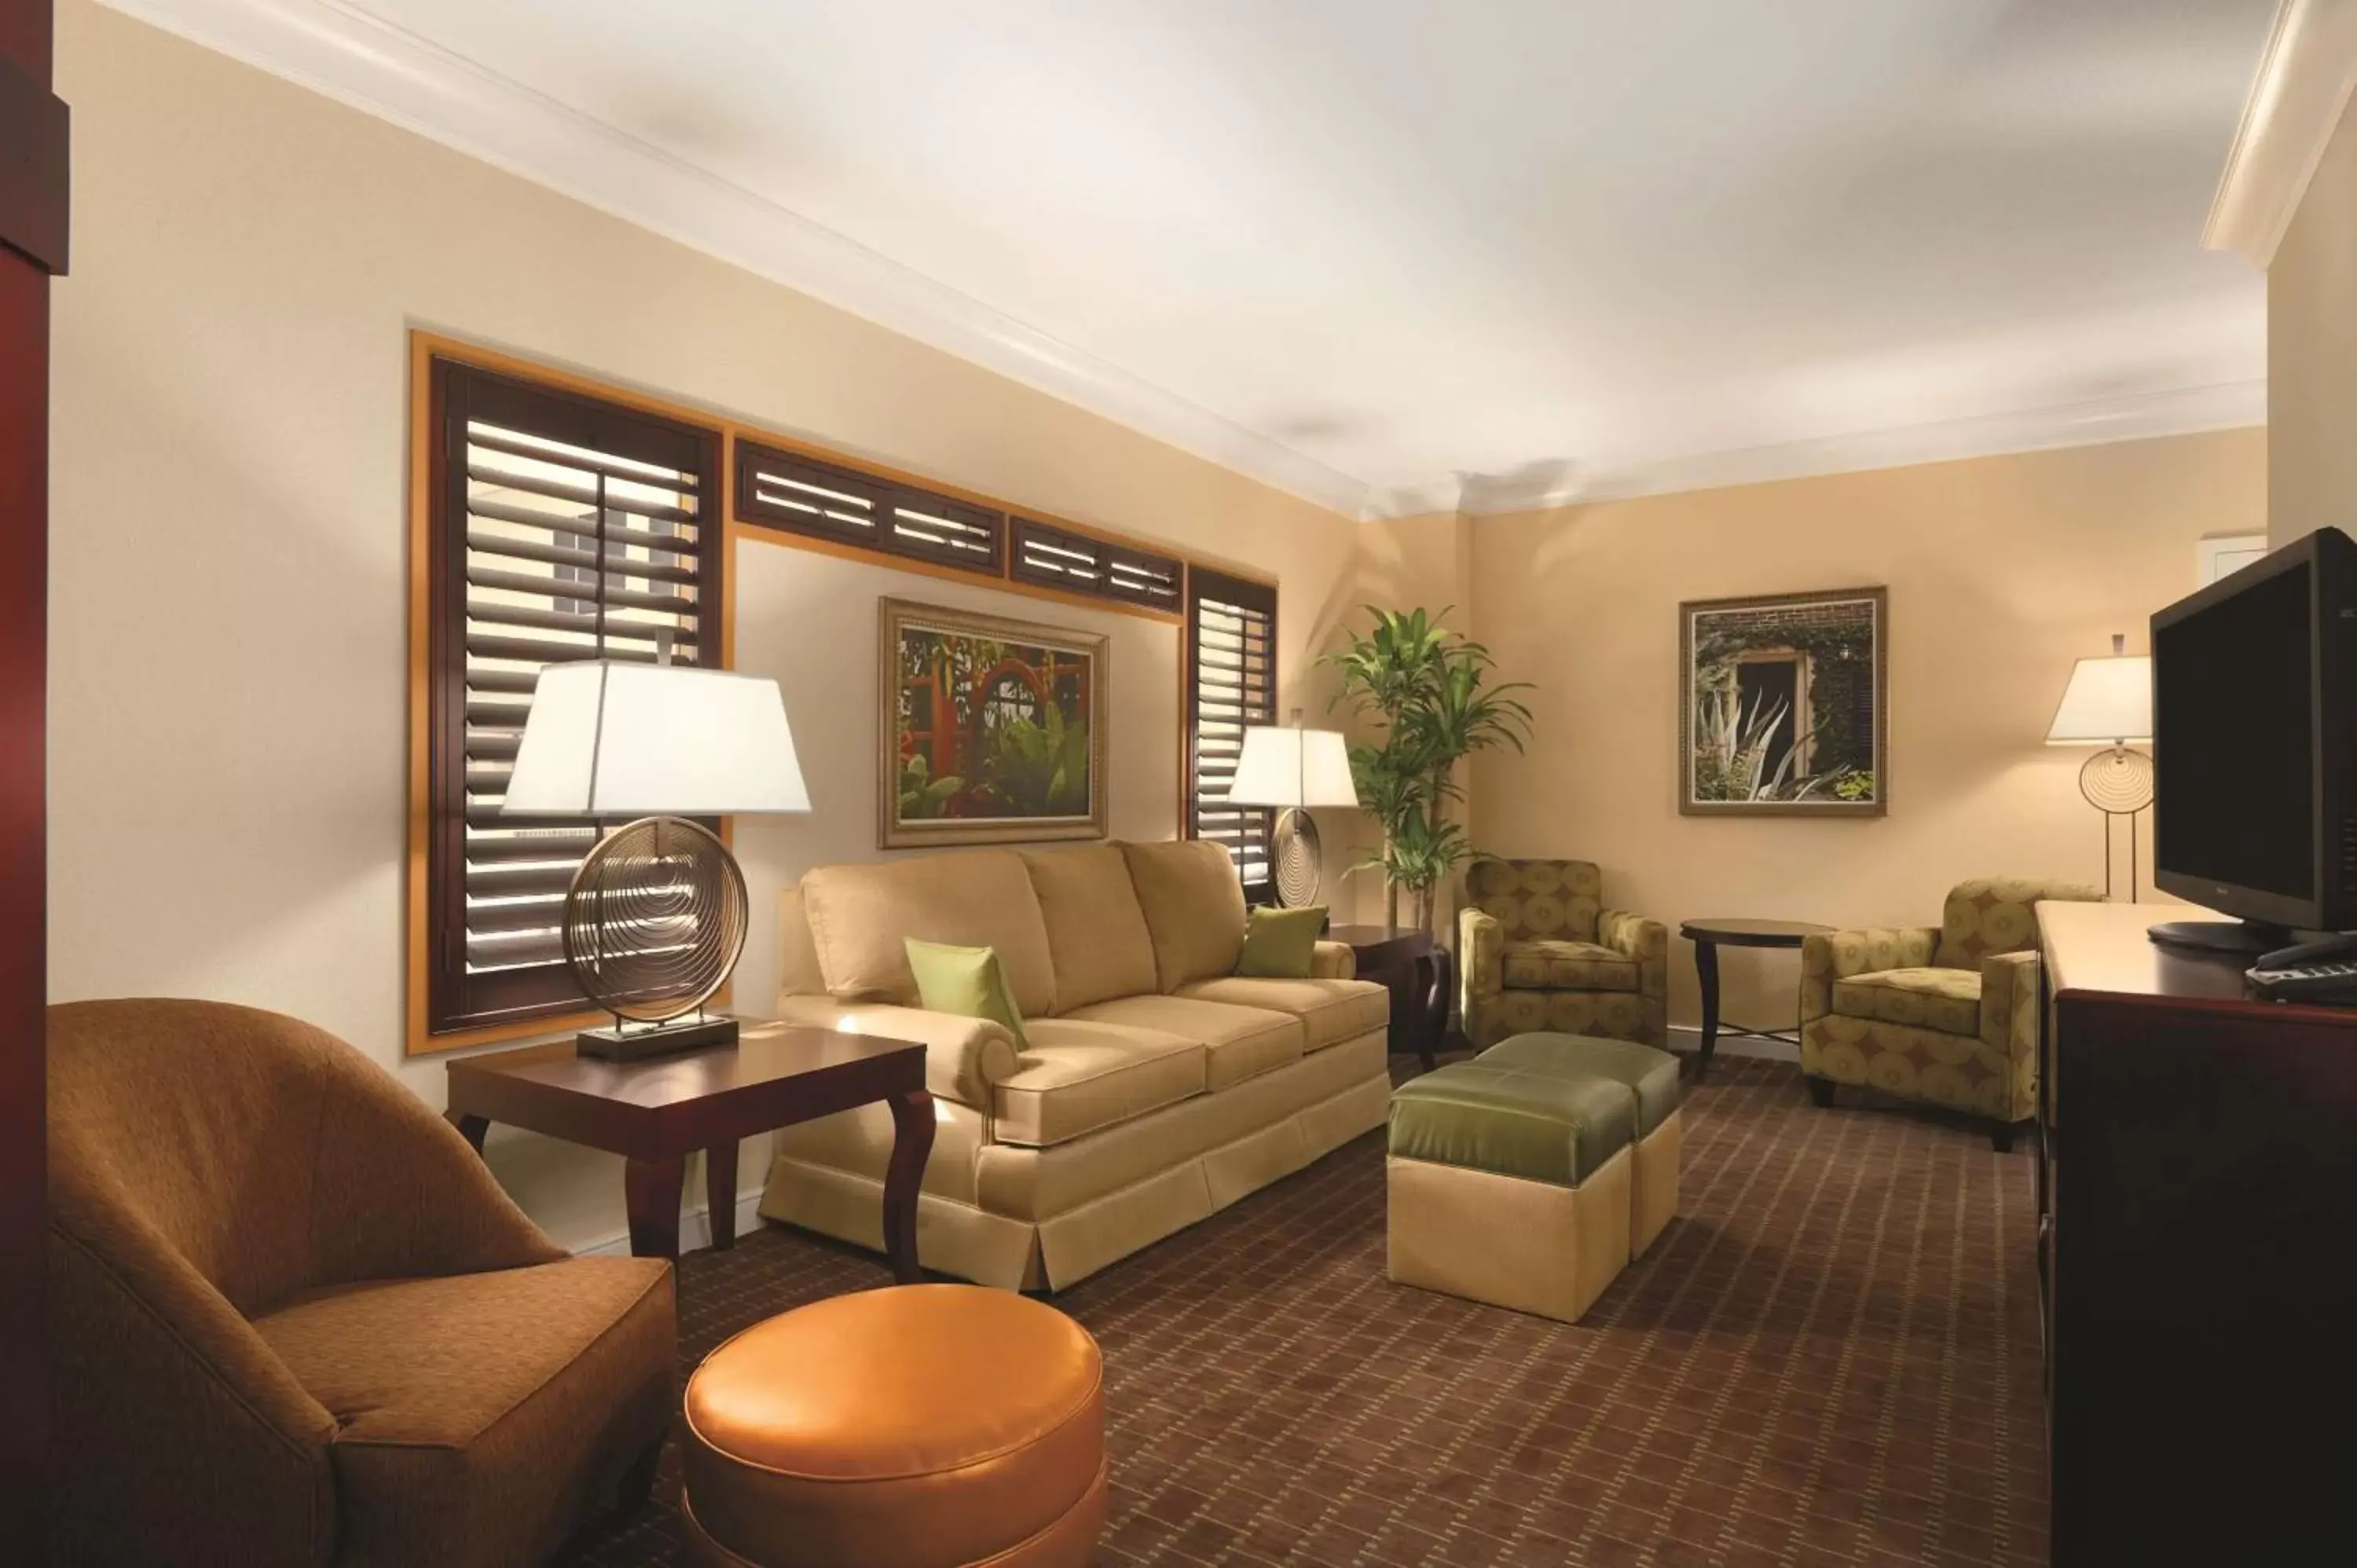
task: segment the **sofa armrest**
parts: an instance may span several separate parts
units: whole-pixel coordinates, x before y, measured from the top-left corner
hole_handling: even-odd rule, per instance
[[[1347,944],[1334,941],[1319,940],[1314,948],[1310,973],[1313,978],[1348,980],[1356,978],[1355,950]]]
[[[2038,950],[2024,950],[1986,956],[1981,961],[1980,1033],[1984,1043],[2017,1065],[2036,1060],[2041,996],[2042,961]]]
[[[926,1086],[929,1092],[985,1112],[991,1109],[991,1087],[1017,1071],[1017,1050],[1006,1028],[992,1021],[882,1003],[843,1002],[828,996],[782,995],[777,999],[773,1015],[782,1023],[906,1039],[926,1046]]]
[[[1807,937],[1803,940],[1800,1009],[1803,1023],[1827,1015],[1831,1011],[1830,993],[1834,982],[1855,975],[1894,969],[1930,966],[1941,934],[1938,927],[1910,928],[1856,928]]]
[[[1640,962],[1641,989],[1646,995],[1665,994],[1668,939],[1666,924],[1629,912],[1607,909],[1598,913],[1598,943]]]

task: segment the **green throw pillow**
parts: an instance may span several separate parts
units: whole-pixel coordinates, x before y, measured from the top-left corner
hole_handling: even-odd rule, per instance
[[[1326,924],[1327,909],[1323,905],[1287,908],[1257,906],[1250,911],[1246,937],[1234,972],[1241,977],[1288,979],[1308,978],[1311,974],[1315,946]]]
[[[989,1020],[1004,1026],[1018,1050],[1028,1050],[1028,1042],[1001,961],[993,948],[955,946],[904,938],[904,944],[924,1009]]]

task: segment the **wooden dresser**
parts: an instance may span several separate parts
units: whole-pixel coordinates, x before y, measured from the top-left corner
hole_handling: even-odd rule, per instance
[[[2040,1247],[2056,1566],[2357,1561],[2347,1502],[2357,1482],[2357,1010],[2289,1005],[2249,998],[2237,962],[2183,956],[2148,942],[2148,925],[2197,913],[2180,906],[2040,903],[2039,912],[2050,999],[2040,1122]]]

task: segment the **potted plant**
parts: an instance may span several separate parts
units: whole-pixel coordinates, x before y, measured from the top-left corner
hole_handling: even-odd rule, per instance
[[[1477,751],[1502,745],[1522,751],[1532,724],[1530,709],[1512,693],[1531,688],[1528,682],[1491,683],[1494,661],[1484,645],[1455,635],[1422,608],[1395,613],[1370,606],[1373,627],[1320,659],[1339,671],[1342,686],[1334,702],[1380,727],[1380,738],[1351,745],[1349,757],[1360,799],[1380,826],[1383,840],[1352,868],[1379,870],[1386,880],[1386,923],[1398,927],[1400,891],[1412,895],[1416,924],[1429,929],[1436,891],[1469,852],[1462,827],[1448,814],[1449,804],[1463,794],[1454,777],[1457,764]]]

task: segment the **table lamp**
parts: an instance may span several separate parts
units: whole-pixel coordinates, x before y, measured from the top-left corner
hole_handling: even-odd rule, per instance
[[[1295,709],[1289,725],[1247,726],[1227,800],[1235,805],[1282,808],[1272,836],[1273,875],[1279,902],[1290,908],[1313,902],[1320,885],[1321,840],[1308,807],[1358,806],[1344,736],[1339,731],[1302,728],[1300,710]]]
[[[2081,768],[2080,783],[2083,797],[2104,813],[2106,898],[2111,896],[2111,819],[2121,814],[2130,818],[2130,902],[2136,897],[2136,813],[2153,800],[2154,764],[2149,755],[2132,749],[2131,743],[2150,744],[2153,730],[2150,658],[2125,654],[2125,635],[2114,634],[2111,656],[2078,659],[2049,730],[2047,745],[2098,745],[2104,746]]]
[[[706,1015],[704,1004],[726,983],[745,943],[748,906],[742,872],[726,843],[690,817],[807,811],[811,805],[776,681],[692,666],[597,660],[550,665],[541,671],[502,807],[502,814],[633,819],[601,838],[574,875],[564,904],[562,931],[565,962],[586,996],[615,1017],[613,1027],[582,1031],[576,1044],[584,1055],[623,1061],[736,1041],[736,1019]]]

